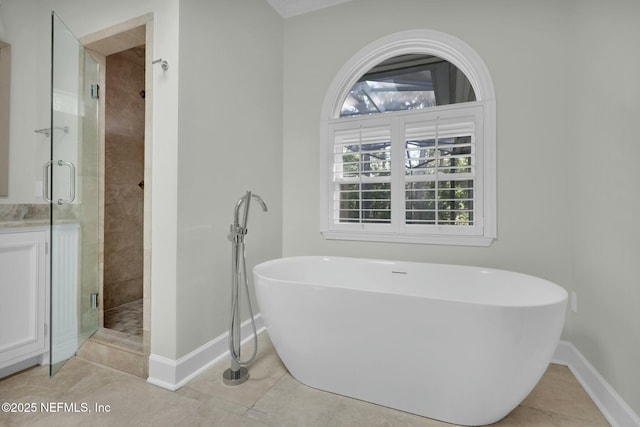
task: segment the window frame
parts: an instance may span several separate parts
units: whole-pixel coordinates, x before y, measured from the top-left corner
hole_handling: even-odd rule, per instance
[[[465,43],[451,35],[431,30],[411,30],[390,35],[365,47],[350,59],[340,70],[329,87],[322,107],[321,126],[321,231],[325,239],[477,246],[489,246],[496,237],[496,140],[495,91],[487,67],[475,51]],[[435,225],[411,227],[391,227],[387,224],[339,223],[334,222],[334,148],[333,129],[360,121],[400,121],[429,116],[454,114],[472,108],[481,118],[475,141],[476,178],[480,181],[479,191],[474,193],[474,199],[479,198],[481,207],[474,209],[479,226],[465,231],[466,226],[441,226]],[[476,101],[419,109],[350,117],[340,117],[341,105],[355,82],[375,65],[392,57],[416,53],[434,55],[450,62],[463,72],[470,82],[476,94]],[[405,183],[404,172],[394,180],[392,171],[391,184],[392,211],[400,203],[405,204]],[[392,128],[391,132],[399,132]],[[401,195],[398,201],[398,191]]]

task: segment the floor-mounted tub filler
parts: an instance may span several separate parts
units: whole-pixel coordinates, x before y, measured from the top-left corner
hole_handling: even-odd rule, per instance
[[[266,327],[275,349],[292,376],[308,386],[455,424],[480,425],[493,423],[503,418],[523,400],[535,386],[547,368],[558,342],[564,324],[567,292],[558,285],[542,279],[518,273],[475,267],[332,257],[292,257],[265,262],[254,268],[256,295]]]
[[[256,199],[261,206],[263,211],[268,211],[264,199],[248,190],[235,204],[234,213],[234,221],[231,225],[228,238],[232,244],[232,260],[231,307],[229,337],[229,349],[231,360],[230,368],[223,372],[223,384],[230,386],[235,386],[243,383],[250,377],[246,365],[250,364],[256,357],[258,344],[255,320],[250,298],[247,277],[244,239],[248,231],[247,225],[251,200]],[[252,356],[246,360],[241,360],[240,319],[240,294],[244,286],[247,306],[250,315],[254,343]],[[244,206],[242,218],[240,214],[240,209]]]

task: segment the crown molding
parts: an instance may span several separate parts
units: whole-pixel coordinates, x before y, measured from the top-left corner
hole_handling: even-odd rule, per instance
[[[350,1],[352,0],[265,0],[284,18],[289,18],[332,6]]]

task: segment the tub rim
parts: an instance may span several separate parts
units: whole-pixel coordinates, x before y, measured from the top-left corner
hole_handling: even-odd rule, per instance
[[[276,258],[259,263],[252,268],[253,275],[262,279],[293,285],[301,285],[311,287],[374,293],[397,296],[404,296],[414,298],[421,298],[451,303],[490,307],[505,309],[520,309],[553,306],[559,304],[568,304],[568,291],[560,285],[552,281],[537,276],[510,270],[462,264],[439,263],[412,261],[403,261],[360,257],[312,255],[301,255]],[[338,260],[351,260],[361,262],[370,262],[378,264],[385,263],[392,265],[402,264],[438,266],[448,268],[463,268],[476,271],[500,274],[509,274],[537,281],[544,285],[549,294],[546,300],[536,303],[506,303],[466,300],[421,294],[412,294],[393,292],[386,290],[370,289],[345,285],[333,286],[329,284],[304,280],[295,280],[278,278],[267,276],[261,271],[270,266],[301,259],[323,260],[327,261]]]

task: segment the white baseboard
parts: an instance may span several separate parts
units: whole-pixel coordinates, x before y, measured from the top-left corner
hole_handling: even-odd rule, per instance
[[[192,352],[176,360],[163,357],[152,353],[149,358],[149,375],[147,382],[164,388],[173,391],[177,390],[196,377],[220,360],[229,355],[228,340],[228,332],[225,332]],[[242,344],[253,336],[253,332],[250,319],[241,324],[241,330]],[[256,328],[259,334],[265,329],[263,320],[260,313],[255,316]]]
[[[28,358],[28,359],[13,363],[12,365],[4,366],[0,369],[0,379],[36,365],[40,364],[41,356],[35,356]]]
[[[565,341],[560,341],[551,362],[563,365],[568,366],[571,371],[608,421],[614,427],[636,427],[640,426],[640,418],[628,405],[587,360],[572,343]]]

